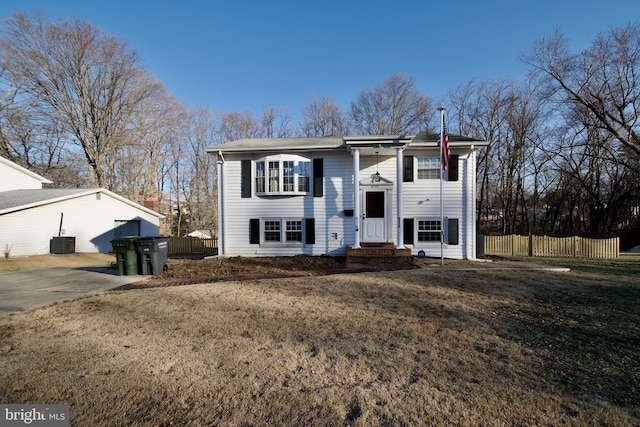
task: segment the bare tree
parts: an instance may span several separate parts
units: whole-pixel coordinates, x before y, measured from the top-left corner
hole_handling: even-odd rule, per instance
[[[598,238],[612,236],[627,217],[626,210],[629,206],[628,202],[635,200],[636,204],[640,195],[640,177],[618,160],[620,154],[614,137],[605,130],[592,126],[593,113],[583,106],[577,104],[572,113],[565,115],[567,123],[555,144],[548,147],[549,156],[554,165],[560,183],[555,201],[547,203],[556,210],[558,231],[563,234],[576,234]]]
[[[190,214],[190,224],[192,231],[198,229],[205,229],[217,233],[217,210],[216,165],[217,157],[206,153],[205,148],[212,146],[214,142],[215,126],[209,111],[205,109],[197,109],[189,112],[186,118],[187,133],[186,149],[183,155],[187,167],[191,172],[187,181],[183,186],[183,190]]]
[[[544,131],[545,105],[532,81],[521,85],[513,81],[471,82],[451,94],[451,102],[454,106],[453,113],[455,120],[464,134],[480,138],[489,142],[489,146],[480,151],[478,166],[478,178],[479,186],[478,207],[480,214],[477,218],[482,232],[508,234],[515,233],[528,234],[534,232],[541,197],[537,184],[547,180],[547,159],[539,147],[543,145],[546,135]]]
[[[338,136],[343,136],[349,134],[348,120],[340,108],[334,101],[327,97],[321,97],[312,99],[304,104],[302,110],[302,122],[300,126],[303,135],[307,137],[316,137],[333,135]]]
[[[640,23],[612,29],[609,34],[598,34],[590,46],[582,52],[576,53],[571,52],[568,39],[559,32],[536,40],[530,53],[520,58],[528,64],[537,72],[547,77],[551,94],[557,95],[559,101],[583,106],[590,112],[591,124],[607,132],[636,156],[640,156]]]
[[[121,146],[135,111],[144,100],[158,91],[162,86],[149,76],[137,53],[128,49],[126,44],[94,27],[90,23],[77,20],[51,23],[39,15],[32,18],[22,13],[18,13],[4,20],[0,41],[0,64],[8,73],[8,80],[21,89],[31,108],[30,113],[40,120],[55,124],[81,149],[89,168],[92,185],[105,186],[105,173],[113,166],[112,158]]]
[[[9,159],[35,172],[53,179],[58,183],[69,171],[69,165],[65,160],[64,138],[56,124],[46,120],[37,120],[31,113],[32,107],[27,98],[23,97],[21,88],[15,86],[5,78],[10,74],[5,70],[0,72],[0,155]]]
[[[218,114],[218,124],[216,134],[217,140],[222,143],[247,138],[260,138],[262,134],[262,130],[258,121],[252,113],[248,111],[244,112],[237,112],[232,111]]]
[[[479,180],[478,210],[480,214],[478,218],[479,228],[485,233],[503,232],[505,226],[504,221],[505,203],[500,186],[504,179],[504,167],[501,153],[508,151],[507,144],[507,136],[508,110],[512,103],[512,95],[514,82],[476,82],[472,81],[451,94],[450,99],[454,107],[453,112],[461,132],[466,135],[474,136],[489,142],[488,146],[480,152],[477,171]]]
[[[434,110],[431,98],[420,92],[415,86],[415,79],[405,77],[401,74],[394,73],[382,83],[376,86],[373,90],[365,89],[360,92],[356,100],[351,103],[350,116],[354,133],[385,135],[384,134],[425,133],[430,129],[430,124],[434,119]]]
[[[261,122],[262,126],[262,137],[269,138],[285,138],[291,136],[291,131],[290,124],[292,120],[290,113],[287,109],[279,109],[273,106],[270,106],[263,109]]]
[[[180,128],[185,116],[185,107],[180,101],[163,92],[157,96],[147,98],[134,113],[127,135],[116,155],[111,157],[114,161],[113,167],[104,175],[108,185],[127,197],[138,202],[157,206],[161,206],[168,188],[169,173],[173,166],[174,159],[169,154],[172,149],[172,145],[183,138]]]

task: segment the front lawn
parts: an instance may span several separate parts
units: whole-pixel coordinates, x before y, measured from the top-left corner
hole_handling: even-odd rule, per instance
[[[640,280],[632,268],[613,271],[611,266],[570,273],[496,268],[497,263],[451,263],[444,268],[427,266],[406,270],[263,279],[253,276],[237,280],[178,286],[162,286],[104,292],[0,317],[0,402],[67,403],[71,406],[71,425],[227,425],[231,426],[294,425],[463,425],[467,426],[506,425],[632,426],[640,424],[640,330]]]

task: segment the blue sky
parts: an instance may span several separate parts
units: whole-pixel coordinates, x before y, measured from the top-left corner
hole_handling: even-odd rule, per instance
[[[16,11],[30,12],[41,11],[53,21],[79,17],[128,42],[130,47],[139,52],[148,68],[162,81],[173,95],[193,107],[206,106],[213,112],[250,110],[257,114],[266,106],[286,108],[297,118],[304,103],[313,97],[328,96],[345,110],[361,89],[374,87],[395,71],[414,78],[419,89],[436,99],[473,79],[483,80],[522,79],[526,69],[516,58],[519,53],[528,51],[534,39],[559,29],[571,39],[575,49],[585,48],[597,33],[640,20],[640,7],[635,0],[585,0],[491,1],[321,0],[311,1],[275,0],[181,1],[3,0],[0,4],[0,16],[7,17]]]

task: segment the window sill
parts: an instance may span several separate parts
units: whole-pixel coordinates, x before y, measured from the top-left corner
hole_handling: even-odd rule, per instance
[[[309,192],[283,192],[281,193],[256,193],[256,197],[267,198],[289,197],[296,197],[305,196],[309,194]]]
[[[429,248],[440,247],[441,243],[439,242],[419,242],[414,244],[413,243],[413,248],[418,249],[425,248]],[[448,243],[444,243],[442,247],[448,247]]]
[[[261,248],[301,248],[305,246],[303,243],[290,242],[286,243],[268,242],[267,242],[259,244]]]

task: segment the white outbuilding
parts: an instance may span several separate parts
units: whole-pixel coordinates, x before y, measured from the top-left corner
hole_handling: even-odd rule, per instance
[[[157,236],[159,232],[159,222],[164,216],[130,200],[103,188],[67,189],[43,189],[42,185],[52,182],[4,158],[0,157],[0,249],[9,256],[23,256],[56,253],[78,252],[85,253],[112,253],[111,239],[123,236]]]

